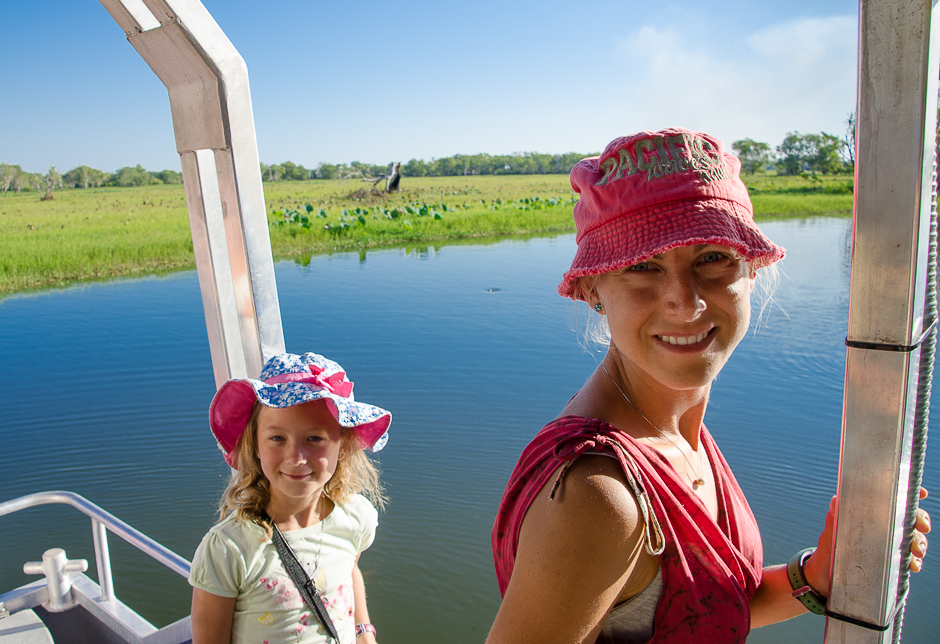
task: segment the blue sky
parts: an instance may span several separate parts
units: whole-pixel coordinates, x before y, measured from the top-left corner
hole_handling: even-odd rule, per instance
[[[707,131],[729,142],[746,136],[776,146],[788,131],[844,133],[846,116],[855,108],[858,4],[847,0],[792,0],[786,3],[703,0],[696,2],[584,2],[467,0],[459,2],[413,0],[324,3],[311,0],[203,0],[248,64],[261,160],[268,163],[290,161],[308,166],[357,160],[376,164],[457,154],[533,152],[551,153],[600,151],[615,136],[674,124]],[[0,59],[5,61],[0,96],[0,160],[37,173],[54,165],[63,172],[82,163],[107,171],[140,163],[149,170],[179,169],[166,91],[97,0],[2,0]]]

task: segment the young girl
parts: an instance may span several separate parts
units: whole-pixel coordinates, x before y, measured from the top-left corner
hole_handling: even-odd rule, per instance
[[[331,641],[330,629],[306,603],[287,570],[271,537],[279,532],[317,589],[341,644],[375,644],[376,631],[369,622],[363,578],[358,566],[359,554],[372,544],[377,521],[376,505],[384,505],[376,468],[363,450],[379,451],[387,441],[391,414],[380,408],[353,400],[352,385],[339,365],[315,353],[277,355],[267,362],[258,380],[229,380],[219,389],[210,406],[210,426],[228,464],[237,470],[220,503],[220,523],[210,529],[195,553],[190,578],[193,589],[192,626],[193,644],[222,643],[280,644],[289,643],[311,644]]]

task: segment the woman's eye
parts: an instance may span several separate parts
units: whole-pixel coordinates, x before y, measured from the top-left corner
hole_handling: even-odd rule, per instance
[[[626,269],[629,271],[636,272],[646,272],[651,268],[647,262],[640,262],[640,263],[630,266]]]
[[[702,263],[713,263],[721,260],[727,257],[721,253],[712,251],[714,252],[709,252],[703,255],[701,259]]]

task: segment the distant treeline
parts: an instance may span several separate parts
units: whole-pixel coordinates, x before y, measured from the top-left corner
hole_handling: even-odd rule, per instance
[[[521,153],[509,155],[491,155],[487,154],[465,155],[461,154],[429,161],[414,159],[400,165],[400,171],[403,177],[429,177],[475,175],[535,174],[567,174],[576,162],[590,155],[578,153],[556,154]],[[334,164],[322,163],[312,170],[288,161],[281,164],[261,164],[263,181],[304,180],[314,179],[369,178],[384,176],[389,172],[391,165],[374,165],[354,161],[348,164]]]
[[[732,148],[741,160],[743,173],[775,171],[782,175],[796,175],[806,173],[834,174],[854,171],[855,129],[854,115],[849,116],[846,136],[840,137],[823,132],[816,134],[788,133],[783,142],[775,148],[764,142],[744,139],[732,143]],[[431,177],[475,175],[537,174],[567,174],[578,161],[590,155],[578,153],[556,154],[519,153],[511,155],[463,154],[427,161],[413,158],[399,167],[403,177]],[[86,166],[80,166],[60,175],[53,166],[47,174],[23,172],[20,166],[0,163],[0,192],[32,190],[45,192],[45,198],[52,198],[54,189],[111,186],[138,186],[160,184],[178,184],[182,182],[180,173],[170,170],[151,172],[140,166],[122,168],[111,174]],[[393,165],[374,165],[354,161],[348,164],[334,164],[322,163],[312,170],[289,161],[279,164],[261,164],[262,179],[267,182],[351,178],[373,179],[387,175]]]
[[[775,170],[778,175],[826,174],[852,173],[854,169],[855,136],[854,117],[850,115],[846,137],[839,137],[824,132],[817,134],[802,134],[798,132],[789,132],[775,151],[766,143],[745,139],[733,142],[732,147],[742,164],[742,172],[749,174],[771,170]]]
[[[841,138],[824,132],[817,134],[788,133],[783,142],[775,148],[764,142],[744,139],[732,143],[732,148],[742,161],[742,172],[749,174],[760,172],[775,171],[782,175],[851,173],[854,169],[854,118],[849,117],[850,133]],[[572,153],[551,155],[534,153],[508,155],[459,155],[428,161],[413,159],[401,165],[400,172],[403,177],[423,177],[514,174],[567,174],[576,163],[591,154]],[[281,164],[261,164],[263,180],[267,182],[361,177],[365,179],[383,177],[390,171],[391,165],[372,165],[355,161],[349,164],[320,164],[312,170],[288,161]]]
[[[89,188],[105,186],[119,186],[123,187],[182,183],[181,173],[170,170],[155,172],[147,171],[140,165],[122,168],[110,174],[87,166],[80,166],[68,171],[64,175],[59,173],[53,165],[46,174],[24,172],[19,165],[0,163],[0,192],[12,191],[17,192],[33,190],[43,192],[50,197],[55,189],[72,188]]]

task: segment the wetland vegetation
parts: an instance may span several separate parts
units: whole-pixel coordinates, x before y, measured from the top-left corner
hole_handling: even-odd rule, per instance
[[[564,174],[534,174],[528,175],[404,177],[401,191],[390,195],[372,193],[369,184],[357,179],[265,182],[264,186],[274,259],[290,258],[303,263],[315,254],[493,236],[573,232],[571,209],[577,199]],[[0,296],[21,291],[65,286],[74,282],[163,273],[195,266],[183,186],[166,184],[131,187],[104,187],[56,191],[54,199],[42,201],[38,192],[0,192]],[[852,175],[797,175],[745,174],[757,216],[841,214],[852,213]]]

